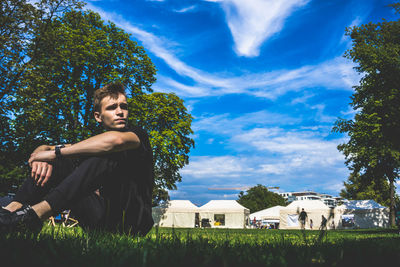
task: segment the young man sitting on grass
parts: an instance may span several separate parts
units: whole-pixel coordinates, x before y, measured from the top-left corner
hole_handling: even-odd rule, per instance
[[[64,210],[70,209],[73,216],[78,219],[81,225],[135,234],[146,234],[153,225],[151,210],[152,193],[154,182],[152,150],[147,133],[141,128],[133,126],[127,126],[128,112],[128,106],[124,87],[118,83],[105,85],[94,92],[94,118],[105,128],[105,132],[72,145],[59,145],[55,146],[43,145],[34,150],[28,161],[31,168],[31,177],[27,178],[16,194],[12,202],[5,207],[0,209],[0,228],[2,232],[18,231],[26,229],[38,231],[42,228],[43,221]],[[74,159],[79,159],[78,165]]]

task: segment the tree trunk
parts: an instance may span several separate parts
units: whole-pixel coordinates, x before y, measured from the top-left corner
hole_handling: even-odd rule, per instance
[[[394,189],[394,178],[390,178],[389,180],[390,184],[390,209],[389,220],[391,227],[395,227],[396,226],[395,217],[395,206]]]

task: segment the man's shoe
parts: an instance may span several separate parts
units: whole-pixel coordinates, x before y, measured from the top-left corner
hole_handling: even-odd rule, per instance
[[[0,231],[4,232],[5,231],[9,232],[22,231],[26,231],[26,230],[35,232],[39,232],[43,225],[43,223],[32,208],[32,207],[28,205],[24,205],[22,208],[14,212],[0,216]]]

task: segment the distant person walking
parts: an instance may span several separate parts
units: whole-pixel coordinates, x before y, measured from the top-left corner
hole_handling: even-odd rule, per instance
[[[305,213],[304,208],[302,208],[302,211],[300,213],[298,218],[299,218],[301,229],[304,230],[305,228],[305,226],[306,220],[308,216],[306,212]]]
[[[310,219],[310,228],[312,231],[313,227],[313,221],[314,220]]]
[[[327,230],[327,220],[324,216],[323,214],[322,216],[321,224],[320,226],[320,230]]]

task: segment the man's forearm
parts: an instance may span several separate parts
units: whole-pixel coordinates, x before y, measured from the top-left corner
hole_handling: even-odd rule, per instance
[[[139,148],[140,141],[138,136],[132,132],[125,132],[109,131],[104,133],[103,133],[87,139],[75,144],[71,145],[65,147],[60,150],[61,156],[71,158],[75,158],[85,156],[89,156],[100,155],[120,151]],[[53,149],[55,146],[43,146],[39,149],[44,149],[32,154],[28,161],[30,165],[31,164],[36,161],[41,162],[50,162],[56,160],[56,155]]]
[[[139,146],[140,142],[137,136],[131,133],[135,137],[126,139],[126,133],[122,133],[113,131],[109,131],[92,137],[67,147],[61,149],[61,155],[65,157],[75,157],[97,155],[101,155],[124,150],[137,148]]]
[[[42,145],[38,147],[32,152],[34,153],[38,153],[36,152],[43,151],[54,150],[54,146],[46,145]]]
[[[41,151],[48,151],[53,150],[55,149],[55,145],[42,145],[38,147],[32,152],[35,153]],[[65,147],[71,146],[71,144],[64,144]]]

